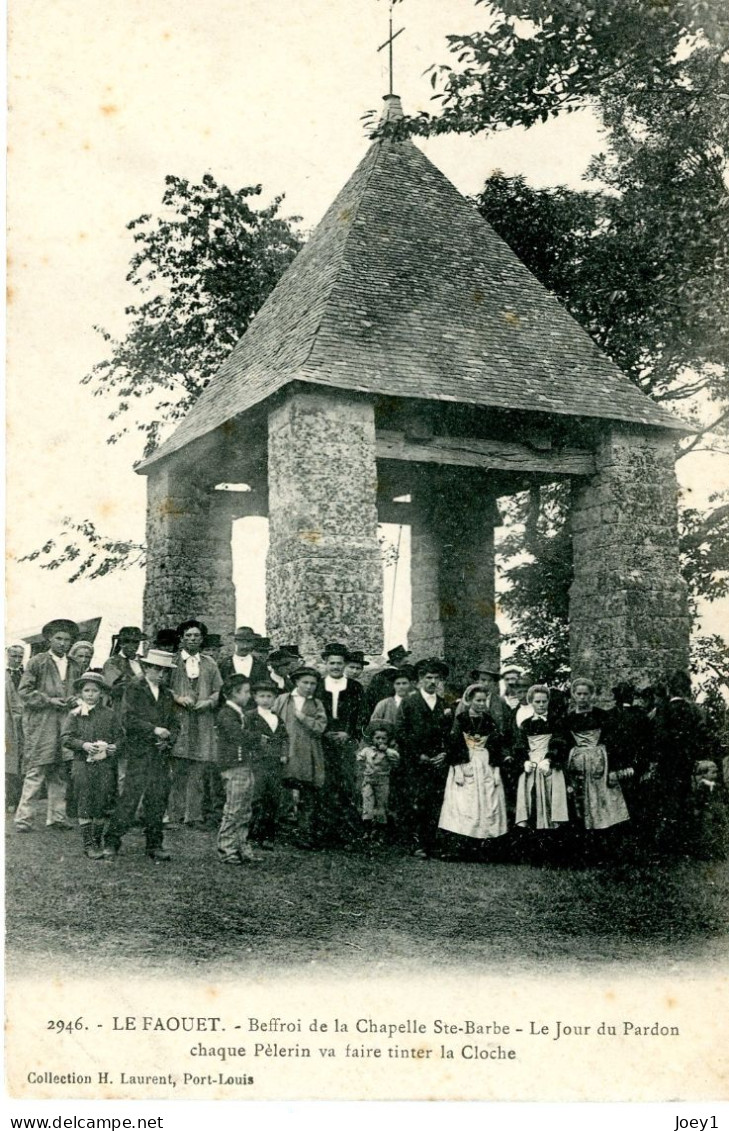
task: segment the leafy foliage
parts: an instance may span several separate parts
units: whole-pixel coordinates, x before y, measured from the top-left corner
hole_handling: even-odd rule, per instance
[[[68,565],[73,571],[67,580],[73,582],[83,578],[89,580],[97,579],[117,570],[125,570],[144,566],[146,562],[146,549],[144,545],[133,541],[108,539],[98,532],[93,522],[88,520],[78,523],[66,516],[62,521],[62,528],[58,538],[49,539],[43,546],[22,557],[19,561],[38,562],[40,568],[51,571]]]
[[[512,624],[512,631],[507,637],[513,659],[530,672],[534,680],[561,680],[569,671],[569,589],[572,579],[572,551],[568,525],[569,486],[562,484],[553,484],[499,500],[505,531],[498,544],[497,563],[506,588],[500,596],[500,605]]]
[[[456,60],[432,69],[441,113],[425,114],[396,123],[397,131],[426,134],[496,131],[516,125],[526,127],[578,109],[591,108],[603,125],[605,150],[594,159],[587,175],[602,184],[600,193],[580,194],[561,189],[533,192],[520,180],[493,179],[479,205],[512,246],[530,241],[538,259],[536,275],[556,293],[610,356],[644,391],[661,400],[687,399],[699,392],[721,400],[727,396],[726,369],[729,358],[729,199],[725,178],[729,148],[729,8],[697,0],[478,0],[485,28],[447,37]],[[557,220],[557,232],[550,233],[548,220]]]
[[[199,184],[168,175],[159,216],[143,215],[127,224],[137,245],[127,278],[143,298],[126,308],[130,328],[123,340],[114,340],[106,330],[98,330],[110,345],[110,354],[84,378],[96,396],[113,397],[115,406],[109,417],[122,425],[110,442],[127,430],[123,421],[133,407],[140,409],[136,425],[145,435],[145,456],[155,448],[164,427],[183,417],[249,324],[302,243],[294,226],[299,218],[285,219],[279,215],[283,197],[278,197],[268,206],[255,211],[249,201],[261,193],[261,185],[231,190],[207,173]]]

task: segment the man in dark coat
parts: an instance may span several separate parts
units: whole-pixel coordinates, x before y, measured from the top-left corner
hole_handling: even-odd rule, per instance
[[[248,625],[237,628],[234,635],[235,651],[233,655],[221,660],[219,667],[221,678],[225,684],[234,675],[244,675],[251,683],[264,682],[268,680],[269,676],[267,664],[254,656],[254,649],[261,638]]]
[[[328,837],[333,843],[340,842],[350,843],[359,827],[358,799],[356,765],[356,748],[366,722],[364,714],[365,692],[358,681],[349,679],[343,674],[348,655],[347,647],[337,642],[326,645],[322,653],[325,669],[318,697],[324,706],[328,722],[323,742],[326,770],[325,798],[328,817]]]
[[[111,689],[112,701],[120,716],[121,702],[125,687],[129,682],[143,678],[142,665],[137,655],[141,641],[146,639],[140,628],[133,626],[125,626],[120,629],[115,642],[113,653],[103,666],[103,674],[105,682]]]
[[[401,701],[396,720],[395,736],[401,755],[401,764],[395,781],[396,819],[405,838],[417,857],[425,858],[433,854],[436,842],[438,823],[448,769],[446,759],[449,736],[453,720],[437,690],[438,681],[447,678],[448,666],[438,659],[427,659],[417,664],[418,690]]]
[[[655,772],[656,798],[658,813],[658,849],[663,854],[683,854],[687,849],[690,820],[689,811],[692,776],[695,762],[715,757],[715,744],[702,711],[691,698],[691,682],[687,673],[678,670],[670,676],[667,684],[668,700],[656,733],[658,756]]]
[[[122,717],[126,737],[127,771],[122,792],[111,819],[105,839],[104,857],[114,859],[118,853],[123,836],[133,824],[139,803],[143,798],[143,820],[146,842],[146,854],[156,863],[170,860],[170,856],[163,846],[163,820],[168,801],[171,782],[170,755],[180,730],[180,712],[170,690],[162,683],[175,664],[174,655],[158,650],[151,650],[143,659],[144,679],[127,685],[123,700]]]

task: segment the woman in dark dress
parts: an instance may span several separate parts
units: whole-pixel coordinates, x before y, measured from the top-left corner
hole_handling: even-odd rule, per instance
[[[610,768],[607,751],[603,741],[603,734],[607,727],[607,712],[594,705],[595,687],[589,679],[577,678],[572,683],[572,706],[566,716],[566,727],[571,745],[567,762],[568,787],[574,804],[576,820],[588,836],[583,846],[589,856],[594,850],[604,850],[608,845],[597,843],[593,834],[603,832],[629,820],[629,815],[617,773]],[[597,838],[604,842],[605,837]]]
[[[528,832],[528,847],[540,855],[548,849],[549,842],[554,840],[554,833],[569,822],[566,782],[564,772],[568,746],[562,725],[550,713],[550,693],[547,685],[534,685],[528,690],[527,701],[532,707],[535,714],[524,719],[518,728],[517,751],[524,766],[518,782],[515,820],[517,825]]]

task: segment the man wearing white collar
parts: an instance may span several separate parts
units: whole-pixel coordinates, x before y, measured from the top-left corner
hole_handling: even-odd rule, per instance
[[[106,833],[104,855],[108,859],[114,859],[118,854],[123,837],[133,824],[140,800],[144,799],[143,816],[147,855],[155,863],[170,861],[170,855],[163,846],[163,819],[170,791],[170,753],[178,734],[180,713],[171,692],[163,683],[174,666],[174,657],[169,653],[153,648],[140,660],[144,678],[130,682],[124,696],[122,714],[128,757],[127,769],[122,790]]]
[[[253,651],[257,641],[261,639],[250,626],[241,626],[236,629],[234,637],[234,654],[221,661],[220,668],[221,677],[226,683],[234,675],[243,675],[253,683],[264,681],[268,678],[268,672],[267,665],[255,656]]]
[[[200,827],[203,822],[203,778],[206,766],[215,763],[215,710],[222,685],[221,675],[214,660],[200,651],[208,630],[201,621],[191,620],[179,625],[180,649],[171,678],[171,689],[178,707],[182,708],[182,725],[173,753],[173,775],[169,806],[169,816],[172,823],[183,821],[190,827]]]
[[[21,797],[14,819],[17,831],[26,832],[32,828],[33,801],[45,783],[47,791],[46,827],[63,830],[73,827],[67,820],[66,806],[67,778],[61,750],[61,728],[68,710],[76,704],[72,693],[74,681],[82,673],[67,653],[79,635],[78,626],[70,620],[55,619],[44,626],[43,633],[49,650],[31,657],[18,685],[18,695],[23,705],[24,761],[25,773]]]
[[[343,672],[349,655],[347,647],[335,642],[326,645],[322,653],[325,667],[321,700],[327,714],[328,724],[323,743],[329,783],[327,798],[329,809],[330,838],[332,842],[350,842],[359,828],[358,797],[356,785],[356,746],[366,722],[364,715],[364,689],[359,682],[347,679]]]
[[[448,769],[446,762],[446,751],[452,722],[451,711],[445,708],[442,698],[437,694],[438,681],[447,677],[449,668],[443,661],[435,658],[421,661],[417,666],[418,691],[403,700],[397,714],[395,737],[402,756],[401,766],[399,808],[401,825],[415,856],[425,858],[433,854],[436,842],[438,823]]]

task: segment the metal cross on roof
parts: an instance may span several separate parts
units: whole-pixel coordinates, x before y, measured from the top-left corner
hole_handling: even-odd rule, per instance
[[[389,38],[376,50],[381,51],[387,46],[389,49],[389,94],[394,95],[393,76],[393,41],[406,29],[403,27],[393,34],[393,8],[396,3],[402,2],[402,0],[389,0]]]

